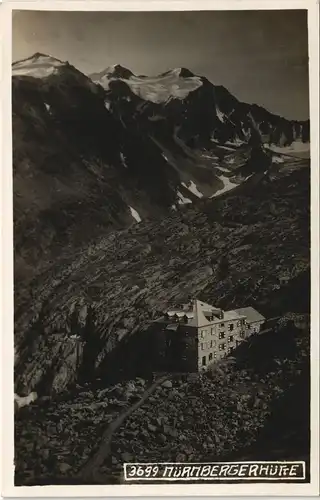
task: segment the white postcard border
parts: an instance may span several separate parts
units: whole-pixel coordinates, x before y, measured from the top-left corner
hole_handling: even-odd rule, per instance
[[[83,1],[73,0],[63,1],[59,0],[19,1],[5,0],[0,8],[1,44],[1,61],[0,65],[2,134],[0,140],[2,154],[1,187],[2,215],[1,299],[2,395],[2,486],[1,493],[6,497],[71,497],[190,496],[270,496],[276,497],[289,496],[319,496],[319,283],[319,88],[319,2],[315,0],[128,0],[92,0]],[[13,479],[13,434],[14,430],[13,409],[13,274],[12,179],[11,88],[11,27],[12,10],[36,10],[130,11],[187,10],[261,10],[284,9],[308,9],[309,43],[309,73],[311,138],[311,319],[311,483],[307,484],[186,484],[137,485],[55,486],[14,487]]]

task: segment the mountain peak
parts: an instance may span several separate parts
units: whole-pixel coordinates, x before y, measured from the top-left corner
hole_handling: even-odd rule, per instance
[[[126,80],[131,78],[131,77],[135,75],[128,69],[119,64],[115,64],[109,66],[104,70],[103,71],[91,74],[90,77],[94,82],[98,82],[100,83],[104,81],[108,81],[113,78],[118,79],[124,79]]]
[[[110,66],[106,69],[105,73],[115,78],[119,78],[128,79],[133,75],[132,71],[126,68],[119,64],[115,64],[115,65]]]
[[[188,78],[196,76],[191,72],[191,71],[184,67],[175,67],[177,68],[173,68],[159,75],[160,76],[167,76],[174,75],[183,78]]]
[[[167,72],[154,76],[135,75],[129,70],[118,64],[108,68],[100,74],[91,75],[93,81],[100,84],[107,90],[112,80],[125,80],[132,92],[144,100],[156,103],[163,103],[172,98],[177,98],[181,100],[194,90],[200,87],[203,83],[201,78],[193,75],[188,69],[180,67],[168,70]]]
[[[33,55],[23,59],[21,59],[12,63],[12,66],[17,67],[15,66],[24,64],[33,63],[39,63],[48,62],[55,64],[59,63],[59,65],[61,64],[65,64],[64,62],[59,59],[48,54],[37,52],[33,54]]]
[[[193,73],[188,69],[184,67],[180,68],[180,77],[184,78],[193,77],[195,76],[194,73]]]
[[[40,58],[49,58],[50,56],[50,55],[43,53],[39,52],[35,52],[29,59],[34,61]]]
[[[48,58],[57,59],[55,58],[54,58],[48,54],[43,53],[39,52],[37,52],[35,53],[31,56],[32,61],[33,60],[35,60],[41,58]]]
[[[42,78],[48,76],[53,73],[56,72],[57,68],[66,65],[67,63],[49,55],[37,52],[30,57],[17,61],[12,64],[12,76],[31,76],[37,78]]]

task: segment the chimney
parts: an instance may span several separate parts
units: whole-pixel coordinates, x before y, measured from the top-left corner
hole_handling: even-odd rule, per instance
[[[224,317],[224,312],[221,308],[220,313],[219,319],[223,319]]]

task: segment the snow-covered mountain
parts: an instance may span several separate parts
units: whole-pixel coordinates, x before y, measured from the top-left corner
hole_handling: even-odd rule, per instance
[[[163,217],[171,211],[226,193],[244,183],[251,183],[270,171],[282,169],[282,154],[274,148],[286,147],[306,139],[308,125],[300,122],[289,122],[258,107],[241,103],[224,88],[215,86],[204,78],[196,76],[184,68],[175,69],[154,78],[133,75],[131,71],[119,66],[109,68],[101,74],[89,78],[70,64],[39,52],[31,57],[12,64],[14,204],[16,255],[15,273],[22,279],[27,275],[32,279],[33,266],[48,265],[63,248],[70,252],[106,232],[136,224],[155,217]],[[295,130],[294,143],[289,136]]]
[[[15,62],[12,66],[12,76],[30,76],[36,78],[44,78],[55,73],[60,68],[66,64],[58,59],[51,56],[39,53],[35,53],[32,57],[28,58]]]
[[[277,279],[285,261],[300,268],[308,263],[307,224],[308,168],[299,168],[309,163],[287,156],[301,144],[307,149],[308,123],[287,121],[256,106],[241,103],[226,90],[182,68],[154,78],[135,76],[130,70],[117,66],[108,69],[94,81],[70,64],[42,54],[36,54],[30,58],[14,63],[12,69],[13,164],[15,267],[15,343],[18,359],[15,381],[17,390],[62,390],[79,375],[75,366],[77,356],[73,340],[80,332],[85,338],[81,365],[87,376],[87,368],[108,360],[107,354],[127,335],[137,331],[157,308],[187,293],[197,294],[206,287],[211,291],[221,290],[215,272],[220,257],[228,251],[236,281],[230,280],[230,296],[235,296],[235,283],[243,283],[243,275],[266,276],[263,299],[269,304],[271,286]],[[252,293],[251,282],[244,289]]]
[[[107,70],[98,75],[93,75],[92,79],[103,86],[107,91],[109,88],[109,83],[115,80],[120,80],[126,83],[135,94],[145,100],[155,103],[166,103],[172,98],[183,99],[191,92],[202,86],[202,82],[201,78],[187,73],[185,69],[181,68],[177,68],[157,76],[151,77],[134,75],[131,71],[121,67],[119,64],[115,66],[107,68]]]
[[[222,144],[229,142],[235,145],[247,144],[250,140],[255,141],[259,140],[263,143],[287,147],[293,142],[307,143],[309,139],[309,121],[290,121],[269,112],[257,105],[252,105],[240,102],[222,86],[216,86],[203,77],[195,75],[185,68],[176,68],[156,76],[135,76],[132,71],[117,64],[99,73],[94,74],[90,77],[105,89],[111,102],[115,99],[119,105],[119,86],[116,82],[121,83],[121,95],[126,101],[131,100],[137,103],[137,107],[141,114],[148,117],[149,121],[156,123],[164,119],[173,122],[179,129],[179,136],[194,145],[210,149],[210,140]],[[143,105],[133,97],[135,96],[143,101]]]

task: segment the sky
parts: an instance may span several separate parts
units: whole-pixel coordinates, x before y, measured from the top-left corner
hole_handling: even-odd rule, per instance
[[[121,64],[137,74],[155,75],[176,67],[186,67],[199,76],[205,76],[214,84],[223,85],[241,101],[260,104],[270,111],[290,119],[302,120],[309,118],[307,10],[274,10],[270,11],[151,12],[101,12],[17,11],[13,13],[12,40],[12,51],[13,61],[28,57],[37,52],[49,54],[63,60],[67,60],[81,71],[88,74],[100,71],[114,64]]]

